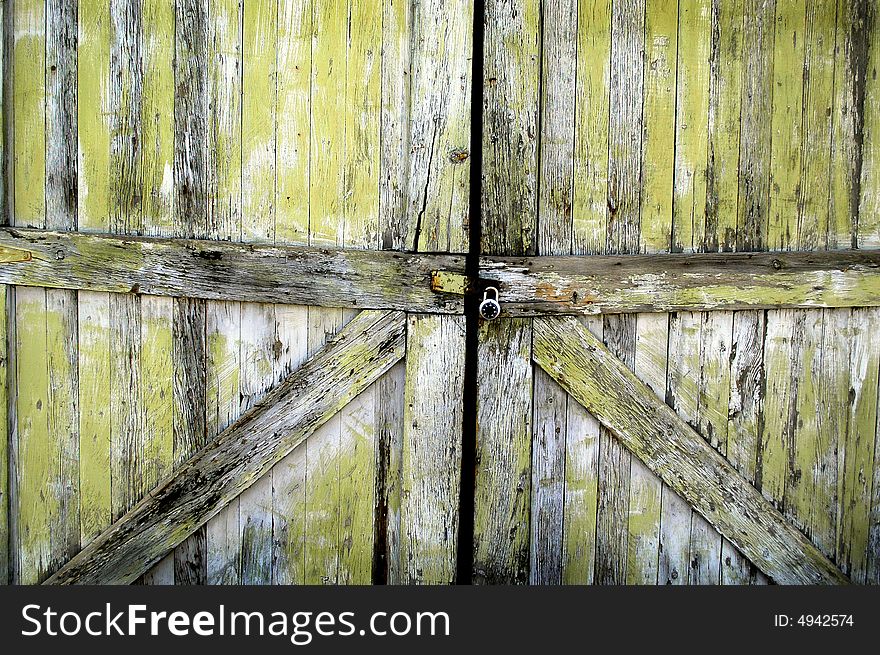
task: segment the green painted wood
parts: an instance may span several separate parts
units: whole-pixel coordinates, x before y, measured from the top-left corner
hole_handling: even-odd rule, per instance
[[[673,489],[684,497],[695,509],[775,580],[781,583],[840,584],[850,582],[846,576],[761,496],[755,488],[740,477],[726,459],[680,418],[648,388],[595,337],[572,318],[554,320],[542,319],[535,321],[534,359],[536,363],[549,372],[564,388],[589,409],[629,449],[651,468]]]
[[[50,584],[99,583],[125,583],[133,580],[212,517],[230,500],[255,483],[279,461],[386,371],[403,356],[405,347],[405,317],[401,312],[367,312],[361,314],[342,332],[252,409],[196,454],[123,517],[78,554],[46,582]]]

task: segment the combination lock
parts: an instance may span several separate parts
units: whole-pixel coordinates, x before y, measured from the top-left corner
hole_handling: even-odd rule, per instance
[[[484,292],[484,297],[478,308],[479,313],[482,318],[488,321],[496,319],[501,314],[501,308],[498,300],[499,294],[498,289],[494,287],[487,287]],[[489,297],[490,292],[494,293],[494,298]]]

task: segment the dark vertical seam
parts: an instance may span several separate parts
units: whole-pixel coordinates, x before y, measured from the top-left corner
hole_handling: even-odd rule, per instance
[[[475,478],[477,436],[479,319],[477,311],[478,303],[477,291],[480,268],[480,254],[482,230],[482,195],[484,64],[485,0],[474,0],[471,72],[471,87],[470,138],[472,157],[469,179],[468,253],[465,259],[465,267],[470,286],[464,300],[466,329],[463,386],[463,413],[461,466],[459,498],[459,518],[456,560],[456,584],[471,584],[474,560],[473,543],[474,534]]]

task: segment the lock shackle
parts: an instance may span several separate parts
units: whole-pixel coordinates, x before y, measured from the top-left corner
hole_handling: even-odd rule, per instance
[[[489,286],[484,288],[484,292],[483,297],[485,301],[490,290],[494,293],[494,298],[497,302],[499,298],[499,292],[497,288],[493,286]]]

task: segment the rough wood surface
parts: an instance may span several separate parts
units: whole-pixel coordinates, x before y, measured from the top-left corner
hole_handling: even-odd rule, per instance
[[[525,583],[529,580],[530,533],[532,410],[531,323],[527,320],[505,320],[481,325],[479,334],[476,462],[474,506],[473,583]],[[538,132],[540,93],[540,3],[535,0],[491,0],[485,7],[483,144],[482,254],[522,255],[535,253],[538,197]]]
[[[187,238],[204,238],[208,236],[208,182],[207,178],[208,118],[208,0],[179,0],[173,4],[172,26],[160,25],[145,32],[170,41],[173,33],[173,74],[174,106],[173,171],[175,188],[173,231],[175,236]],[[206,443],[206,305],[204,299],[178,298],[172,301],[173,441],[175,462],[183,462]],[[176,549],[174,557],[174,583],[179,584],[205,584],[207,577],[206,531],[204,525]],[[164,72],[169,68],[163,60],[160,70]]]
[[[175,474],[156,488],[121,519],[83,550],[49,580],[48,584],[124,583],[130,582],[214,515],[231,499],[240,494],[403,356],[405,336],[405,316],[398,312],[364,312],[330,343],[225,431],[181,466]]]
[[[481,285],[496,282],[500,291],[503,316],[533,316],[545,313],[587,314],[658,311],[688,311],[777,307],[837,307],[874,306],[880,303],[880,252],[851,250],[830,252],[663,254],[615,256],[518,258],[481,258]]]
[[[452,584],[456,579],[463,413],[463,385],[465,346],[464,317],[419,316],[411,315],[408,320],[407,339],[406,380],[404,391],[404,424],[400,508],[400,582],[424,584]]]
[[[462,313],[462,296],[431,291],[431,272],[438,269],[462,273],[465,265],[460,255],[412,254],[273,245],[243,244],[202,240],[75,234],[8,228],[0,229],[0,246],[26,250],[33,257],[16,268],[0,264],[0,282],[23,285],[210,299],[310,305],[329,307],[396,309],[430,313]]]
[[[550,373],[564,388],[589,409],[626,446],[765,572],[779,583],[828,584],[848,583],[849,579],[777,511],[747,482],[740,477],[726,459],[663,403],[594,337],[573,318],[535,320],[534,361]]]

